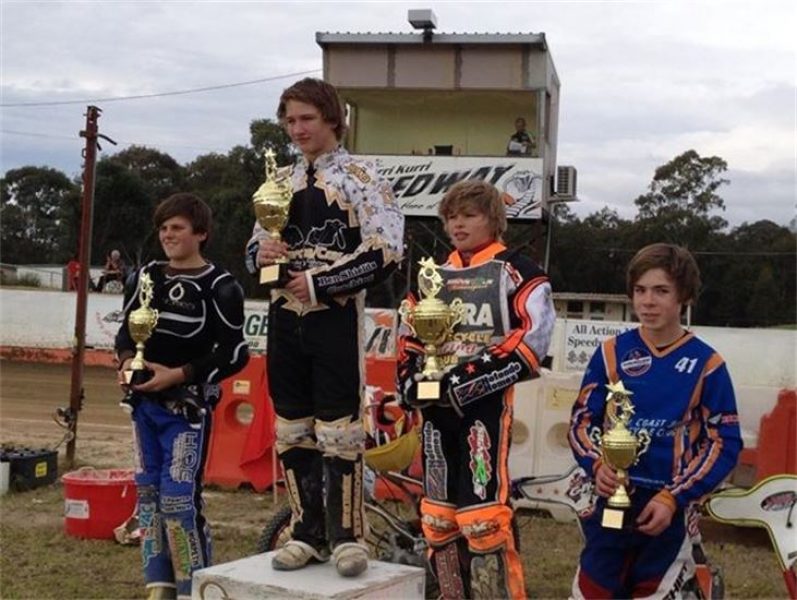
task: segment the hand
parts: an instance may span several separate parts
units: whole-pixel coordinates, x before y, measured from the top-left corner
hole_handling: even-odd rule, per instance
[[[182,367],[171,368],[157,363],[152,363],[145,361],[145,367],[153,372],[153,376],[146,382],[132,387],[134,391],[147,393],[148,392],[158,392],[181,384],[185,381],[185,377]]]
[[[128,388],[127,382],[125,378],[125,372],[129,369],[133,359],[131,358],[127,358],[121,363],[117,373],[117,381],[123,391],[127,392]]]
[[[287,244],[282,241],[275,240],[271,238],[267,238],[259,241],[259,247],[256,259],[257,265],[261,267],[273,265],[278,257],[287,257],[288,248]]]
[[[284,288],[299,300],[304,303],[310,303],[311,301],[310,293],[307,278],[304,272],[298,272],[289,270],[288,272],[290,279]]]
[[[657,536],[663,532],[671,523],[674,513],[673,509],[670,505],[652,498],[648,503],[638,517],[636,521],[638,527],[638,531],[650,536]]]
[[[605,498],[609,497],[618,489],[620,482],[616,472],[611,467],[604,463],[602,463],[595,474],[595,490],[598,495]]]

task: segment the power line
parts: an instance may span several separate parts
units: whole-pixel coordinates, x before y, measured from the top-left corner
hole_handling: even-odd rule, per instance
[[[318,73],[321,69],[314,69],[308,71],[304,71],[240,82],[175,91],[125,96],[64,101],[38,102],[2,103],[0,107],[7,108],[54,106],[84,104],[94,104],[121,101],[145,99],[170,96],[183,95],[258,84],[283,79]]]
[[[118,144],[142,146],[153,148],[163,147],[164,148],[182,148],[207,151],[212,152],[221,152],[220,148],[201,147],[168,143],[160,143],[154,144],[150,142],[141,142],[122,140],[116,140]],[[11,130],[0,130],[0,133],[7,134],[41,138],[77,141],[81,139],[78,135],[73,136],[49,134]]]

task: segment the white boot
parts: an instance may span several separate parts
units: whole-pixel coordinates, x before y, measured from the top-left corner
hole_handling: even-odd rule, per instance
[[[307,543],[297,540],[290,540],[281,548],[280,548],[272,558],[272,568],[276,570],[290,571],[300,569],[306,566],[310,561],[325,562],[329,560],[329,553],[325,549],[317,550]]]
[[[351,542],[346,542],[335,547],[332,555],[333,561],[339,574],[345,577],[354,577],[360,574],[366,570],[368,566],[368,548],[362,544]]]

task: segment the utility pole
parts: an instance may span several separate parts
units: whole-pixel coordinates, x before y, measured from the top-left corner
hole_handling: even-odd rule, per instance
[[[83,383],[85,343],[86,319],[90,269],[93,212],[97,150],[99,146],[97,138],[101,137],[115,144],[111,139],[99,134],[97,124],[101,111],[97,106],[87,106],[85,130],[80,131],[80,136],[86,139],[83,155],[84,160],[79,253],[80,271],[77,294],[76,314],[72,353],[72,372],[69,408],[60,415],[64,420],[71,434],[67,446],[66,454],[67,462],[71,467],[74,463],[78,418],[84,395]]]

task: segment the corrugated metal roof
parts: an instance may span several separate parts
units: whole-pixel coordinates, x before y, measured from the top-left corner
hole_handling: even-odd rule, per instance
[[[428,44],[444,45],[465,44],[489,44],[496,45],[525,44],[537,46],[544,50],[548,50],[544,33],[432,33],[430,41],[424,42],[424,33],[386,33],[316,32],[316,41],[320,46],[335,44]]]

